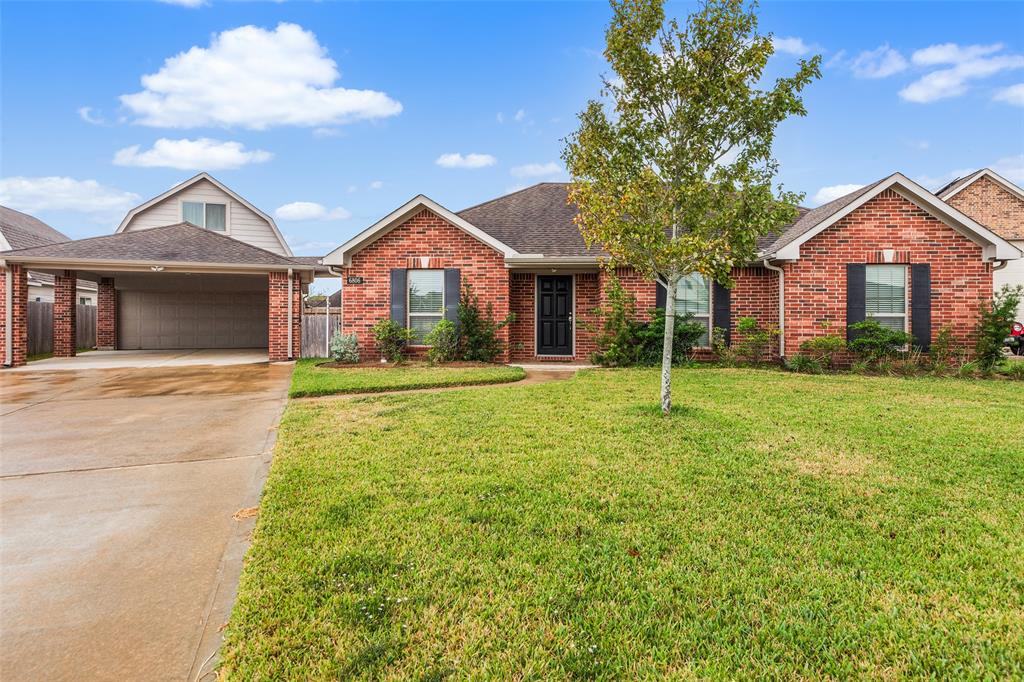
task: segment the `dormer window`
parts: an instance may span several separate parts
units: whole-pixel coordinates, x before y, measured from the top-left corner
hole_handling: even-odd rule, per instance
[[[182,202],[182,220],[212,231],[226,232],[227,204],[219,203],[188,202]]]

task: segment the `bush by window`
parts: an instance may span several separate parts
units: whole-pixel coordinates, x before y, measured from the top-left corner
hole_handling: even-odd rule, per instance
[[[357,337],[355,333],[345,334],[339,332],[335,332],[331,340],[330,347],[331,358],[337,362],[350,363],[358,363],[360,359],[358,343]]]
[[[408,346],[414,339],[414,333],[391,319],[386,319],[374,324],[373,331],[376,347],[384,358],[393,363],[401,363],[405,359]]]

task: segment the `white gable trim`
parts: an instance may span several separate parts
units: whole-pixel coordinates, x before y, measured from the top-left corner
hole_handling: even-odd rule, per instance
[[[1022,257],[1021,251],[985,227],[949,205],[915,182],[900,173],[895,173],[843,208],[776,252],[771,258],[782,260],[795,260],[800,258],[800,246],[841,220],[887,189],[892,189],[905,198],[928,212],[959,233],[983,247],[983,260],[1014,260]]]
[[[203,180],[206,180],[255,213],[262,219],[266,220],[287,256],[293,256],[292,252],[272,217],[264,212],[209,174],[204,171],[195,176],[182,182],[163,193],[130,210],[114,233],[122,233],[132,219],[141,212]]]
[[[946,201],[984,177],[988,178],[1007,191],[1024,201],[1024,190],[1008,180],[988,168],[983,168],[973,174],[962,184],[954,190],[938,196]]]
[[[461,230],[507,257],[518,255],[517,251],[476,227],[464,219],[424,195],[420,194],[322,258],[322,264],[346,267],[351,265],[351,255],[368,246],[424,209],[428,209]]]

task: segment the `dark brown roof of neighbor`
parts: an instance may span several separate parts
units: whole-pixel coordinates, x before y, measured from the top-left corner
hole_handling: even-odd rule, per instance
[[[35,257],[90,261],[128,261],[258,265],[309,268],[307,264],[187,223],[179,223],[171,225],[3,252],[0,255],[16,261],[18,257]]]
[[[546,256],[598,256],[604,253],[599,249],[588,249],[573,219],[578,212],[575,206],[568,204],[568,183],[541,183],[457,212],[460,217],[522,254],[542,254]]]
[[[33,280],[37,283],[44,286],[53,286],[55,282],[55,277],[51,274],[29,270],[28,274],[30,281]],[[88,280],[77,279],[76,288],[87,290],[95,290],[98,288],[96,283]]]
[[[4,206],[0,206],[0,230],[12,249],[18,249],[60,242],[69,241],[69,237],[38,219],[30,215]]]
[[[939,189],[934,194],[942,199],[946,195],[955,191],[963,186],[973,179],[981,171],[976,171],[967,175],[956,178]]]

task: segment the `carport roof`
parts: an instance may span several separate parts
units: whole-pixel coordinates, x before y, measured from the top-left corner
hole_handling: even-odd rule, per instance
[[[166,226],[0,252],[0,258],[13,262],[45,264],[79,264],[87,266],[91,264],[148,264],[191,265],[208,267],[229,266],[250,269],[274,270],[291,268],[297,270],[313,270],[314,266],[306,262],[283,256],[220,234],[184,222]]]

